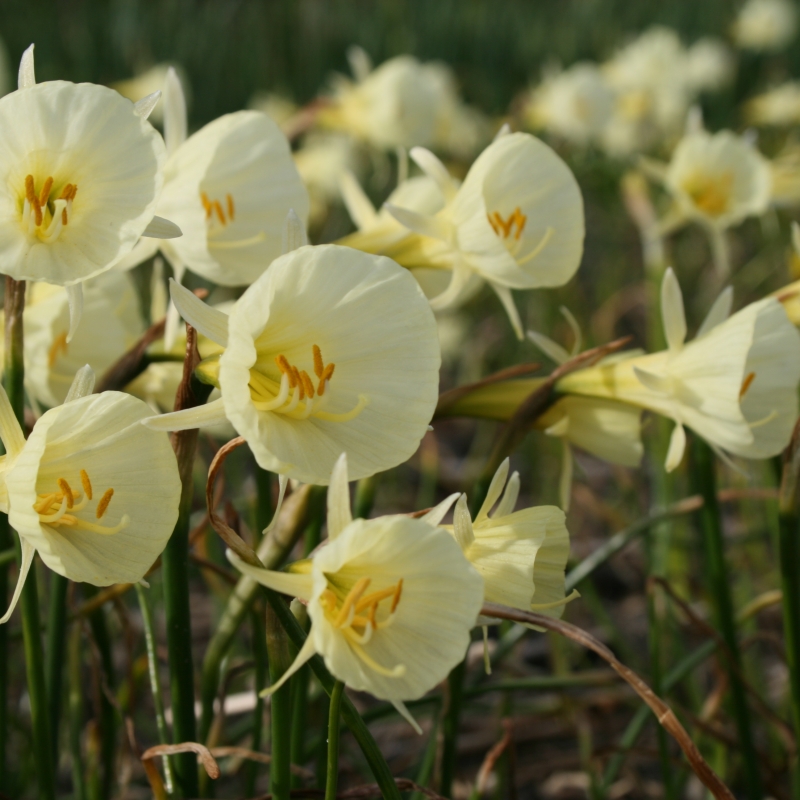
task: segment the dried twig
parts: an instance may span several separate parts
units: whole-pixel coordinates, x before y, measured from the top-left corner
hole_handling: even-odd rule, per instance
[[[156,757],[172,755],[190,752],[197,754],[201,762],[209,777],[216,780],[220,775],[219,766],[210,751],[204,745],[194,742],[184,742],[179,744],[167,745],[160,745],[154,746],[145,751],[140,757],[143,762]]]
[[[272,759],[271,755],[240,747],[228,746],[212,747],[210,750],[211,754],[216,758],[232,757],[249,760],[268,765],[271,764]],[[305,780],[314,780],[316,776],[314,771],[295,764],[290,764],[290,771],[295,775]]]
[[[480,768],[477,774],[475,782],[475,790],[478,795],[486,794],[489,778],[499,758],[511,743],[511,726],[506,726],[505,732],[502,738],[488,751]]]
[[[705,760],[672,710],[635,672],[620,662],[612,652],[601,642],[583,630],[569,623],[540,614],[518,610],[492,603],[485,603],[481,614],[490,617],[504,619],[534,625],[560,634],[591,650],[608,662],[611,667],[630,685],[654,713],[660,725],[674,737],[684,753],[692,769],[700,780],[718,800],[734,800],[734,796]]]

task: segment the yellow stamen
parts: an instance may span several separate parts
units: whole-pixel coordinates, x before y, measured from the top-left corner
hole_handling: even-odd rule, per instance
[[[40,206],[45,206],[48,201],[53,182],[53,177],[48,177],[45,182],[43,186],[39,195],[39,202]]]
[[[527,221],[527,216],[522,213],[520,207],[516,207],[505,221],[500,213],[496,211],[491,215],[487,215],[488,220],[496,235],[500,236],[502,230],[502,237],[506,239],[514,232],[514,239],[519,240]]]
[[[234,201],[232,195],[228,193],[226,196],[228,216],[232,222],[235,216],[235,210]]]
[[[49,350],[48,357],[48,366],[53,367],[60,353],[66,354],[68,350],[67,337],[67,332],[61,332],[54,340]]]
[[[92,485],[87,472],[81,468],[80,475],[81,483],[87,498],[90,500],[93,499]]]
[[[62,209],[62,213],[61,217],[62,219],[62,223],[65,227],[68,223],[68,217],[66,208]]]
[[[320,348],[315,343],[312,347],[313,358],[314,362],[314,371],[318,379],[322,377],[324,370],[324,363],[322,357]]]
[[[356,606],[356,613],[357,613],[373,605],[378,605],[381,601],[390,597],[394,597],[397,593],[397,586],[391,586],[384,589],[373,592],[361,598]]]
[[[211,203],[206,193],[201,191],[201,201],[204,208],[206,212],[206,218],[207,220],[211,218],[213,212],[213,208]]]
[[[25,179],[25,184],[26,198],[33,208],[38,200],[35,193],[34,182],[33,176],[29,174]]]
[[[403,579],[401,578],[398,583],[395,591],[390,610],[390,613],[394,613],[400,601],[402,593],[403,583]]]
[[[96,518],[101,519],[105,513],[109,505],[114,494],[114,488],[109,488],[103,495],[97,506],[96,513]]]
[[[306,371],[301,371],[300,375],[305,393],[310,397],[308,398],[313,398],[315,393],[314,387],[311,381],[310,377]]]
[[[226,224],[226,219],[222,208],[219,202],[215,200],[212,204],[215,212],[221,224],[224,225]]]
[[[358,601],[369,586],[371,579],[364,576],[356,582],[346,597],[337,617],[334,623],[335,627],[342,627],[348,619],[351,609]]]
[[[318,388],[318,392],[319,396],[323,396],[326,382],[332,378],[336,364],[330,363],[325,368],[320,378]]]
[[[68,482],[63,478],[58,478],[57,483],[62,494],[67,500],[67,508],[72,509],[74,505],[74,495]]]
[[[739,394],[739,400],[741,401],[744,397],[748,390],[752,384],[756,376],[756,372],[750,372],[744,379],[741,386]]]

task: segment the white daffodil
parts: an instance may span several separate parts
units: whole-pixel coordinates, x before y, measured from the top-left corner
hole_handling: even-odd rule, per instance
[[[795,126],[800,124],[800,81],[793,80],[784,83],[747,101],[744,106],[744,113],[747,120],[750,124],[761,126]]]
[[[72,334],[80,314],[80,282],[108,269],[130,252],[141,236],[180,236],[177,226],[153,215],[163,182],[165,151],[162,139],[145,119],[157,98],[149,97],[136,106],[107,87],[58,81],[35,84],[32,46],[23,56],[19,76],[19,90],[0,99],[0,255],[5,273],[13,278],[40,281],[71,287]]]
[[[166,80],[169,69],[174,69],[182,77],[184,72],[180,66],[168,63],[158,63],[128,79],[123,80],[110,84],[111,88],[118,92],[124,97],[135,103],[151,95],[160,96]],[[159,98],[149,117],[154,122],[160,125],[164,119],[164,105],[163,98]]]
[[[461,495],[455,505],[453,525],[444,527],[453,535],[467,559],[483,577],[485,601],[502,604],[527,611],[532,610],[559,618],[568,599],[565,595],[565,570],[570,547],[564,512],[555,506],[540,506],[514,512],[520,489],[519,475],[515,472],[509,477],[509,460],[505,459],[494,476],[481,509],[473,522],[468,508],[466,495]],[[438,524],[452,502],[451,496],[421,519],[431,524]]]
[[[730,83],[735,71],[735,64],[733,56],[728,46],[721,40],[710,37],[704,37],[695,42],[688,50],[686,54],[685,70],[687,83],[695,91],[718,91]]]
[[[698,220],[715,227],[724,228],[737,224],[747,217],[763,213],[768,207],[770,196],[770,172],[768,162],[749,141],[729,131],[722,131],[712,135],[704,130],[686,134],[678,143],[664,177],[664,183],[675,199],[681,212],[688,218]]]
[[[352,520],[347,483],[347,461],[343,455],[337,462],[330,480],[328,499],[328,540],[309,560],[290,565],[285,573],[250,567],[229,550],[228,558],[240,571],[263,585],[306,602],[311,623],[310,634],[293,664],[267,692],[273,692],[315,654],[320,653],[332,675],[350,687],[390,701],[416,727],[402,702],[419,698],[447,676],[450,670],[463,659],[483,601],[483,580],[462,553],[454,538],[441,528],[406,516],[390,516],[369,520]]]
[[[580,62],[563,71],[550,71],[544,75],[542,82],[530,93],[523,112],[526,123],[535,130],[544,129],[578,146],[585,146],[598,141],[614,110],[615,94],[598,65],[588,62]]]
[[[261,467],[308,483],[325,484],[341,451],[348,454],[354,478],[365,477],[400,464],[413,454],[426,430],[437,401],[440,358],[435,321],[427,301],[411,275],[390,260],[335,245],[301,247],[280,258],[242,295],[228,315],[210,308],[173,281],[172,295],[182,315],[201,333],[225,348],[221,355],[201,363],[197,373],[221,389],[221,399],[204,407],[152,418],[147,424],[164,429],[190,428],[227,418],[247,441]]]
[[[84,284],[83,320],[72,339],[68,342],[70,315],[67,291],[62,287],[41,283],[29,284],[23,317],[24,333],[25,384],[30,397],[44,407],[54,407],[64,402],[77,371],[86,363],[100,376],[128,350],[144,330],[134,286],[128,276],[113,270],[92,278]]]
[[[0,622],[6,622],[14,609],[36,550],[49,568],[71,580],[100,586],[140,580],[163,550],[177,520],[181,486],[174,454],[168,438],[139,424],[151,411],[141,400],[116,392],[79,396],[92,390],[93,375],[87,367],[76,378],[76,384],[66,403],[43,414],[26,442],[4,391],[0,390],[0,434],[7,453],[0,462],[0,509],[9,514],[9,522],[21,538],[22,558],[19,578],[10,607]]]
[[[683,425],[690,427],[722,455],[729,453],[747,458],[765,458],[781,452],[789,441],[798,413],[797,389],[800,378],[800,335],[777,300],[772,297],[753,303],[728,318],[732,295],[729,289],[720,294],[694,340],[685,344],[686,326],[682,295],[673,271],[668,269],[662,282],[661,305],[668,350],[657,353],[627,358],[567,375],[556,384],[558,392],[610,398],[651,410],[676,421],[666,461],[667,470],[673,470],[682,460],[686,439]]]
[[[283,223],[290,208],[305,223],[308,212],[308,195],[294,164],[286,137],[267,115],[256,111],[243,111],[225,115],[210,123],[188,138],[185,100],[180,82],[174,70],[169,70],[164,88],[165,119],[164,126],[168,157],[164,170],[165,184],[158,205],[158,214],[167,216],[180,226],[184,236],[171,242],[154,243],[143,240],[120,266],[129,268],[152,256],[159,248],[170,262],[179,282],[186,268],[220,285],[239,286],[251,284],[280,253]]]
[[[741,9],[731,31],[735,41],[740,48],[757,51],[777,51],[786,47],[793,39],[797,30],[797,7],[789,0],[748,0]]]
[[[475,161],[460,188],[442,164],[430,151],[414,147],[410,156],[436,182],[443,197],[444,207],[434,215],[426,215],[391,204],[386,206],[396,219],[418,235],[413,243],[420,254],[418,263],[453,271],[447,290],[430,301],[435,309],[453,305],[477,277],[488,282],[500,299],[519,338],[523,336],[521,322],[510,290],[560,286],[567,282],[578,268],[582,254],[584,231],[583,206],[580,190],[569,168],[548,146],[529,134],[503,132]],[[408,257],[400,255],[401,264]]]

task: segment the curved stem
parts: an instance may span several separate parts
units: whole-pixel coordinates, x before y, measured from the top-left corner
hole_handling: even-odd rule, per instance
[[[46,682],[48,697],[54,764],[58,759],[58,747],[63,679],[67,630],[68,626],[67,619],[66,596],[69,581],[63,576],[53,573],[50,577],[50,599],[47,624],[45,653],[46,657]]]
[[[343,682],[336,680],[330,696],[330,702],[328,724],[328,742],[325,796],[325,800],[335,800],[337,795],[338,777],[338,764],[341,702],[344,688]]]
[[[290,768],[291,721],[291,688],[292,678],[271,695],[271,745],[270,790],[275,800],[288,800],[290,795],[290,785],[291,781]],[[266,620],[266,631],[270,681],[273,685],[279,680],[290,666],[292,661],[289,649],[289,640],[271,604],[267,609]]]

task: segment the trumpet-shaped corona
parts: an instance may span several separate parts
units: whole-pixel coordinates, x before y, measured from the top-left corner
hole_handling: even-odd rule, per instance
[[[347,451],[353,475],[360,478],[385,470],[407,459],[416,449],[427,428],[436,403],[440,359],[435,321],[425,298],[411,275],[388,259],[333,245],[299,248],[278,259],[239,299],[229,315],[214,311],[173,283],[173,296],[182,314],[201,332],[224,347],[224,352],[201,363],[197,375],[221,389],[222,399],[204,408],[149,419],[150,426],[168,429],[197,426],[225,416],[248,443],[261,467],[305,482],[326,483],[339,453]]]

